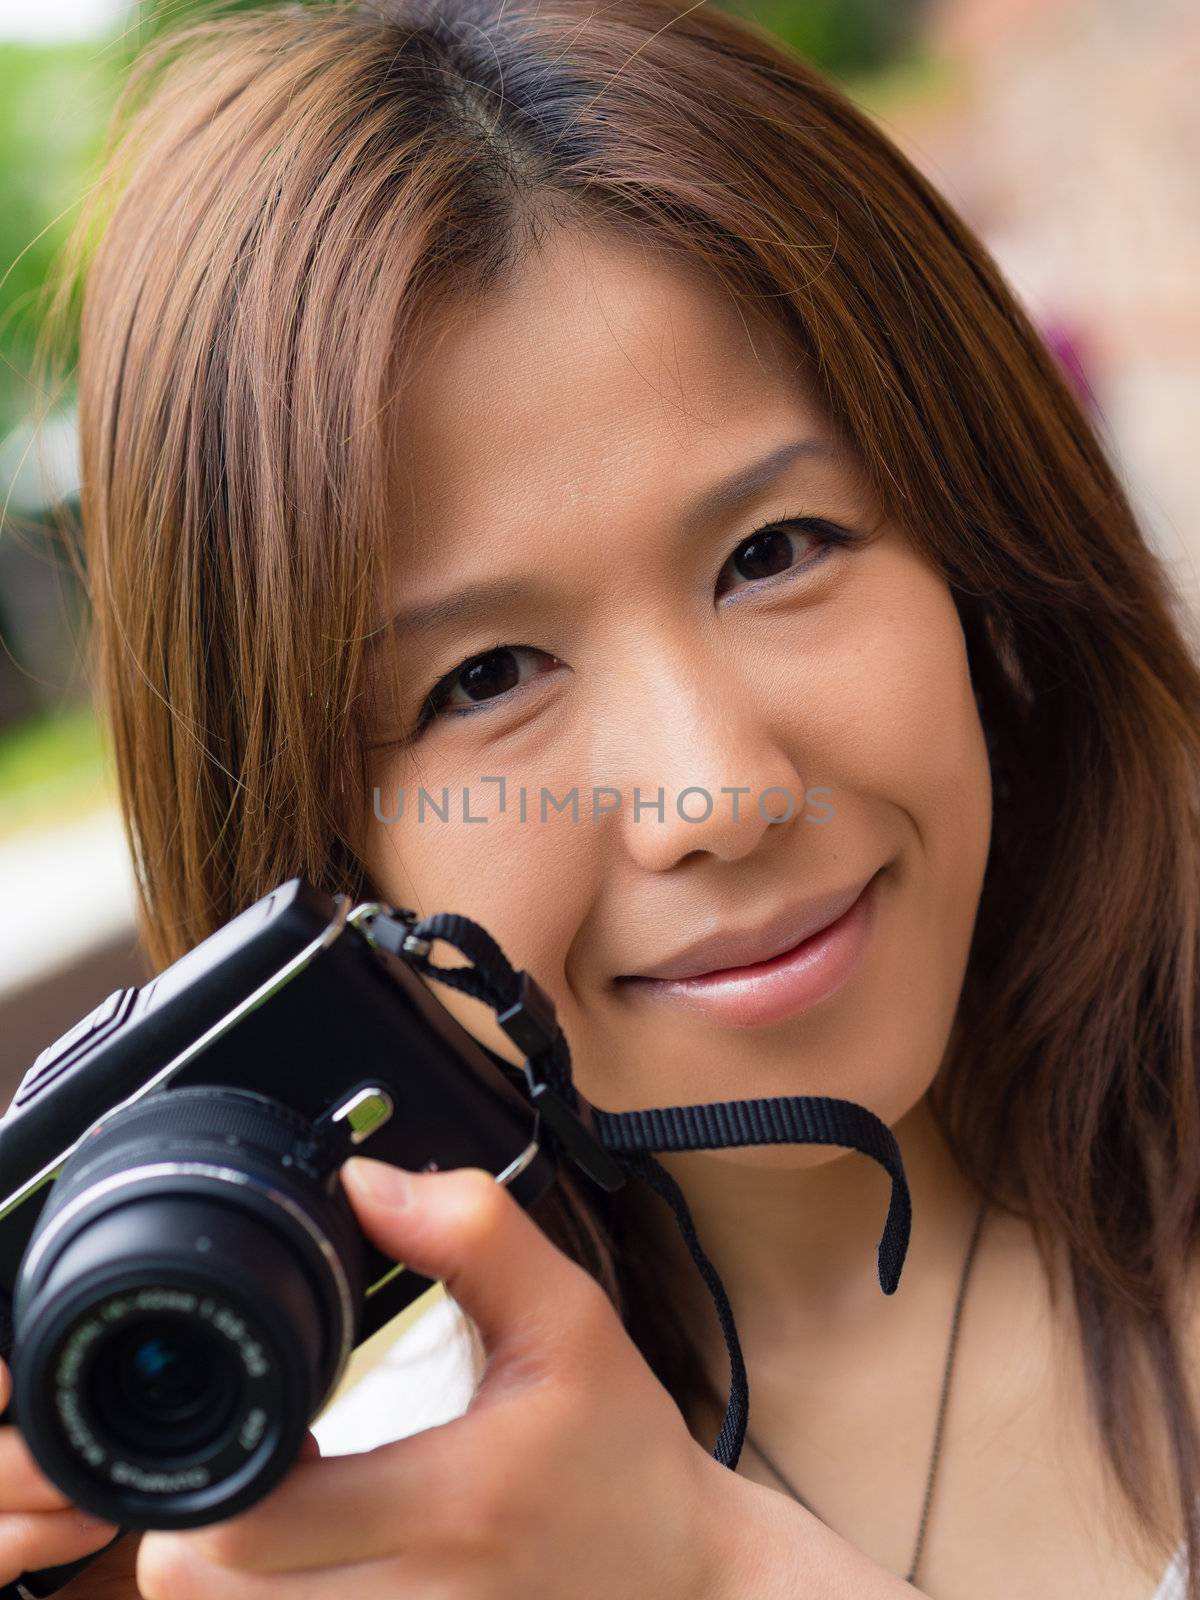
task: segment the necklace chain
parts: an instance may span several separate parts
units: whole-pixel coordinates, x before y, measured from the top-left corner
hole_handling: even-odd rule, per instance
[[[934,1485],[940,1458],[942,1439],[961,1316],[969,1277],[988,1203],[985,1197],[980,1205],[965,1257],[952,1319],[931,1454],[913,1557],[906,1578],[907,1583],[914,1583],[923,1550]],[[746,1440],[791,1496],[822,1521],[826,1521],[799,1493],[769,1456],[747,1431]]]

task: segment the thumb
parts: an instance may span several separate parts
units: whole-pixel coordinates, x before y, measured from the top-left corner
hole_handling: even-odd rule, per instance
[[[492,1352],[512,1329],[533,1319],[545,1337],[576,1321],[587,1296],[604,1294],[589,1275],[555,1246],[503,1185],[480,1167],[430,1173],[412,1173],[371,1158],[355,1156],[340,1169],[344,1185],[365,1235],[385,1254],[424,1275],[444,1282],[449,1293],[478,1326],[486,1348]]]

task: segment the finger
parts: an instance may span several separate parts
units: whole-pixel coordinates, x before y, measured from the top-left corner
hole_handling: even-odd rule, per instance
[[[41,1471],[23,1437],[15,1427],[0,1427],[0,1511],[46,1511],[66,1508],[72,1503]]]
[[[136,1569],[136,1593],[144,1600],[280,1600],[281,1587],[278,1576],[235,1572],[209,1565],[184,1545],[171,1542],[180,1536],[154,1533],[143,1536]],[[462,1592],[455,1580],[438,1585],[425,1581],[419,1573],[401,1576],[396,1565],[386,1562],[356,1562],[338,1567],[336,1588],[331,1590],[330,1575],[326,1571],[290,1572],[284,1589],[288,1600],[330,1600],[331,1593],[359,1600],[435,1600]]]
[[[0,1573],[8,1572],[13,1575],[70,1562],[102,1548],[117,1532],[116,1525],[98,1521],[71,1507],[65,1510],[0,1515]]]
[[[380,1250],[418,1272],[445,1283],[450,1294],[476,1323],[489,1352],[535,1320],[543,1344],[551,1354],[557,1331],[565,1338],[578,1323],[582,1297],[603,1293],[585,1271],[559,1251],[501,1183],[479,1168],[467,1168],[435,1173],[409,1173],[384,1162],[356,1156],[342,1166],[341,1175],[361,1227]]]
[[[303,1441],[298,1458],[299,1462],[321,1459],[321,1450],[319,1442],[314,1433],[310,1430]]]
[[[143,1542],[154,1541],[148,1561],[186,1549],[217,1568],[253,1573],[275,1573],[336,1567],[352,1562],[370,1562],[421,1549],[442,1548],[459,1537],[474,1515],[462,1475],[462,1444],[455,1430],[457,1420],[369,1450],[300,1464],[270,1494],[247,1511],[217,1524],[181,1532],[145,1534]]]
[[[44,1474],[34,1459],[23,1437],[14,1425],[0,1425],[0,1510],[12,1509],[26,1511],[67,1508],[71,1502]],[[12,1381],[7,1363],[0,1358],[0,1417],[5,1411],[11,1397]]]

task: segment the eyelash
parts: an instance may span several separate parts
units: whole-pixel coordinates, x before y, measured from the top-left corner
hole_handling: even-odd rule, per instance
[[[858,536],[840,525],[821,518],[797,516],[774,519],[760,526],[740,540],[723,564],[722,569],[746,545],[768,532],[792,529],[812,535],[820,542],[817,551],[807,559],[777,573],[747,582],[747,587],[757,589],[791,579],[800,571],[809,571],[836,548],[853,544]],[[406,746],[416,741],[428,726],[440,716],[458,717],[486,710],[507,699],[513,691],[509,690],[468,707],[444,708],[437,703],[437,696],[446,689],[453,687],[454,681],[466,668],[499,651],[536,648],[500,643],[463,659],[434,683],[424,698],[420,716],[409,733],[395,743]]]

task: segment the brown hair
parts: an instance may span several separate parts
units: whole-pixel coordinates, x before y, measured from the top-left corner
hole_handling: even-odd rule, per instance
[[[301,872],[332,892],[369,891],[354,845],[367,790],[365,648],[389,535],[390,408],[419,335],[514,274],[542,231],[562,221],[609,227],[706,271],[740,301],[777,319],[811,367],[830,415],[856,446],[874,491],[952,587],[997,780],[992,846],[954,1036],[931,1100],[956,1159],[993,1201],[1029,1219],[1047,1270],[1065,1245],[1098,1431],[1135,1528],[1164,1548],[1183,1517],[1192,1569],[1190,1600],[1200,1600],[1200,1432],[1181,1345],[1200,1191],[1196,1021],[1199,861],[1200,682],[1184,607],[1146,543],[1094,430],[979,240],[878,129],[833,86],[763,30],[710,6],[576,0],[375,0],[374,5],[296,5],[199,21],[149,48],[128,77],[101,173],[68,253],[53,313],[63,323],[86,260],[78,371],[84,526],[99,675],[152,960],[164,965],[282,879]],[[701,1381],[693,1353],[620,1209],[566,1184],[547,1226],[608,1288],[654,1368],[681,1404]],[[1172,1448],[1173,1508],[1155,1496],[1146,1423],[1161,1406]]]

